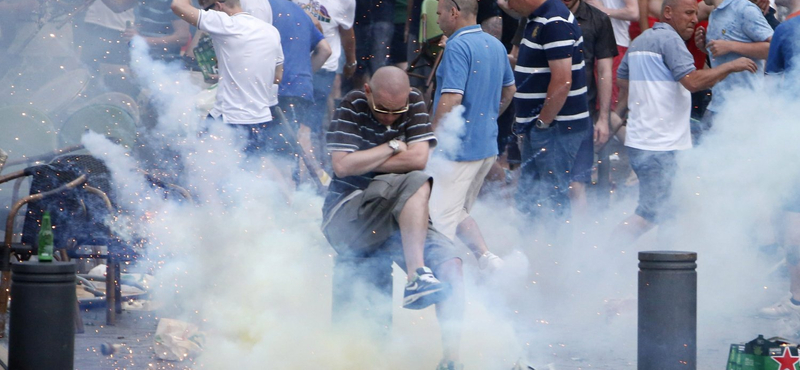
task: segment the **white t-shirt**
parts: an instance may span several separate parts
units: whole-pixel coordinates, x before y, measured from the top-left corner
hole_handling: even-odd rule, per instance
[[[342,52],[341,38],[339,31],[339,25],[344,29],[349,29],[353,26],[356,5],[355,0],[292,0],[299,5],[308,13],[320,21],[326,41],[330,44],[333,53],[321,68],[327,71],[337,71],[340,56]]]
[[[268,0],[240,0],[240,5],[243,10],[257,18],[262,20],[267,23],[272,24],[273,22],[273,15],[271,6]]]
[[[630,21],[622,20],[610,17],[615,37],[616,43],[618,46],[627,47],[630,45],[630,36],[629,31]],[[607,9],[620,9],[625,8],[625,0],[600,0]]]
[[[217,58],[220,78],[215,107],[208,113],[217,119],[221,114],[225,123],[242,124],[253,124],[271,121],[270,102],[277,100],[273,86],[276,66],[282,64],[284,57],[281,46],[279,33],[275,27],[247,13],[240,13],[230,16],[222,12],[201,10],[198,25],[199,29],[208,33],[212,39]]]
[[[102,26],[107,28],[116,30],[121,32],[125,31],[127,22],[133,23],[135,19],[134,9],[132,8],[122,12],[116,13],[107,6],[100,0],[95,0],[88,8],[85,17],[85,22]]]

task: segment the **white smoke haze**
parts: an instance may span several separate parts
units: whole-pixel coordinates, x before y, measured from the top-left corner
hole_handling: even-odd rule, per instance
[[[637,251],[663,249],[698,251],[699,310],[698,327],[699,369],[717,369],[724,366],[729,343],[748,341],[760,333],[771,336],[778,330],[771,322],[753,319],[756,308],[774,302],[787,291],[785,278],[766,275],[772,259],[760,257],[757,246],[770,243],[768,230],[785,198],[795,189],[800,170],[790,160],[800,157],[800,127],[795,123],[800,102],[768,87],[764,92],[731,95],[727,108],[701,146],[680,155],[680,168],[674,192],[680,208],[674,226],[646,234],[636,245],[628,247],[606,245],[611,229],[635,209],[635,198],[619,200],[605,212],[592,214],[591,222],[567,230],[576,235],[570,243],[549,241],[507,204],[488,197],[478,202],[472,212],[492,251],[504,258],[507,269],[494,277],[479,275],[475,260],[460,243],[466,282],[466,307],[461,357],[467,369],[508,369],[522,356],[540,368],[552,363],[559,369],[633,369],[636,361],[636,317]],[[156,101],[160,120],[144,143],[173,164],[181,183],[191,190],[195,203],[177,200],[150,186],[131,155],[98,135],[86,135],[83,142],[89,150],[106,162],[112,172],[119,204],[124,204],[148,239],[145,267],[153,267],[161,285],[153,297],[165,307],[158,315],[198,323],[206,334],[206,348],[195,364],[204,368],[337,369],[433,369],[441,354],[439,330],[434,310],[411,311],[399,308],[406,273],[394,266],[393,323],[390,338],[382,345],[370,335],[372,327],[356,315],[340,326],[331,324],[332,270],[335,254],[320,232],[322,198],[304,189],[286,199],[272,178],[246,164],[230,129],[221,124],[211,125],[207,134],[196,136],[201,125],[192,100],[199,89],[190,83],[188,73],[152,61],[139,46],[134,48],[134,72]],[[464,123],[462,106],[442,122],[437,133],[439,144],[428,166],[436,167],[439,154],[458,148]]]

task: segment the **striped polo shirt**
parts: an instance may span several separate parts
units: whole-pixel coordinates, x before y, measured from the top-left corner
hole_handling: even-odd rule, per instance
[[[403,140],[407,145],[423,141],[430,141],[430,146],[434,147],[437,143],[432,128],[426,106],[421,93],[415,88],[409,94],[409,111],[403,114],[390,126],[382,125],[372,114],[366,95],[363,90],[354,90],[346,95],[335,112],[326,136],[327,150],[331,152],[337,151],[350,152],[370,149],[394,139]],[[323,206],[323,214],[326,219],[328,214],[332,208],[353,191],[366,189],[372,180],[378,173],[372,172],[365,174],[341,178],[334,175]]]
[[[537,118],[546,98],[547,89],[551,79],[548,61],[568,58],[572,58],[572,83],[565,103],[553,122],[565,133],[582,131],[592,126],[588,110],[585,68],[582,48],[583,40],[581,30],[575,17],[560,0],[547,0],[529,16],[519,49],[518,61],[513,73],[518,88],[515,96],[516,118],[517,123],[529,123]]]

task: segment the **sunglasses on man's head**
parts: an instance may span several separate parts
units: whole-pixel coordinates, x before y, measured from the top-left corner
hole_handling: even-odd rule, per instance
[[[212,3],[203,9],[206,11],[210,11],[217,3],[218,2],[214,2]]]
[[[451,0],[454,4],[455,5],[457,10],[460,11],[461,11],[459,4],[454,0]]]

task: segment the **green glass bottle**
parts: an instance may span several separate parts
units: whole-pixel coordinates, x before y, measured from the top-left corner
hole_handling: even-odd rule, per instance
[[[38,237],[38,260],[41,262],[52,262],[54,250],[54,236],[52,231],[51,218],[49,212],[45,210],[42,220],[41,228]]]

